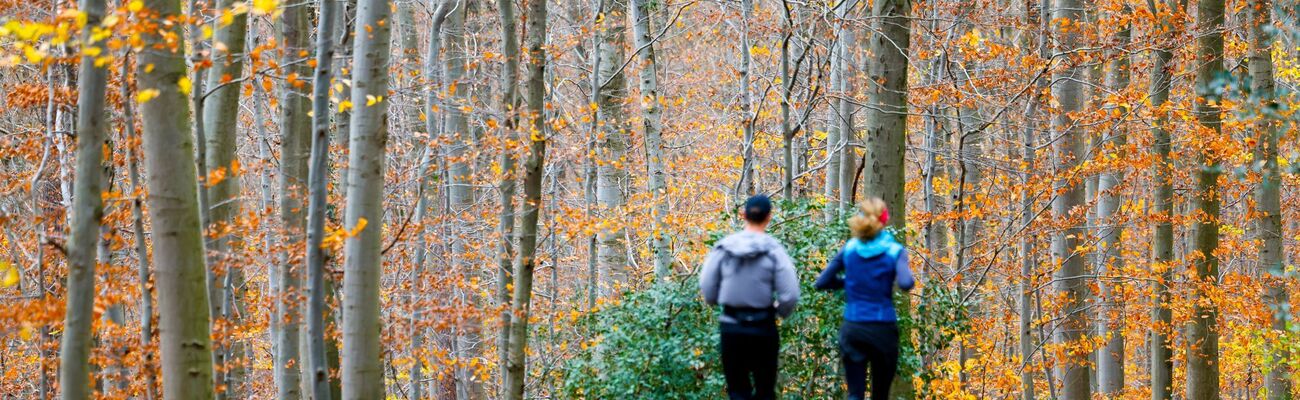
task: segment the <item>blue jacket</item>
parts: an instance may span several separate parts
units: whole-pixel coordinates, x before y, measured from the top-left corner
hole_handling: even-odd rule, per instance
[[[844,289],[846,293],[844,320],[854,322],[896,322],[897,317],[892,298],[894,284],[904,291],[911,289],[915,283],[909,267],[905,248],[895,240],[890,232],[884,231],[868,242],[852,239],[829,261],[829,266],[820,274],[814,286],[820,290],[831,290]]]

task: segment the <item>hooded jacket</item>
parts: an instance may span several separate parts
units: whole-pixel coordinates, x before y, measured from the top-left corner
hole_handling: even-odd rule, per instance
[[[718,242],[707,256],[700,274],[699,285],[705,301],[710,305],[722,304],[726,306],[752,308],[766,308],[775,307],[778,315],[784,318],[792,313],[800,297],[800,292],[797,275],[792,261],[785,249],[776,239],[764,233],[742,231],[728,236]],[[720,319],[724,322],[736,322],[724,314]]]
[[[891,233],[885,230],[869,241],[851,240],[830,260],[828,266],[817,279],[815,287],[820,290],[844,289],[846,294],[844,317],[847,322],[895,322],[897,317],[892,298],[894,285],[905,291],[909,290],[916,284],[908,264],[906,249],[894,239]]]

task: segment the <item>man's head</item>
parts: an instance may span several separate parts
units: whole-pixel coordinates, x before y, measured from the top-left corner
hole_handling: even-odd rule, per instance
[[[747,223],[747,225],[759,228],[765,228],[771,217],[772,203],[768,197],[760,194],[748,198],[740,211],[742,217]]]

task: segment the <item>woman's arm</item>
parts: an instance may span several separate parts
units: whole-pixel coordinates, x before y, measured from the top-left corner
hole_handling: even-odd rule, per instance
[[[915,280],[910,268],[908,260],[908,254],[906,250],[903,250],[898,256],[896,264],[896,276],[895,283],[901,290],[908,291],[915,286]]]
[[[842,289],[845,284],[844,280],[839,274],[844,270],[843,259],[843,248],[829,260],[827,268],[821,272],[814,285],[816,289],[828,291]]]

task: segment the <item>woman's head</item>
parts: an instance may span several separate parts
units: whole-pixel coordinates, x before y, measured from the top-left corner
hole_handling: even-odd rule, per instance
[[[879,198],[874,197],[858,203],[856,213],[847,222],[851,232],[852,236],[861,240],[870,240],[875,238],[884,228],[888,221],[888,211],[884,202]]]

